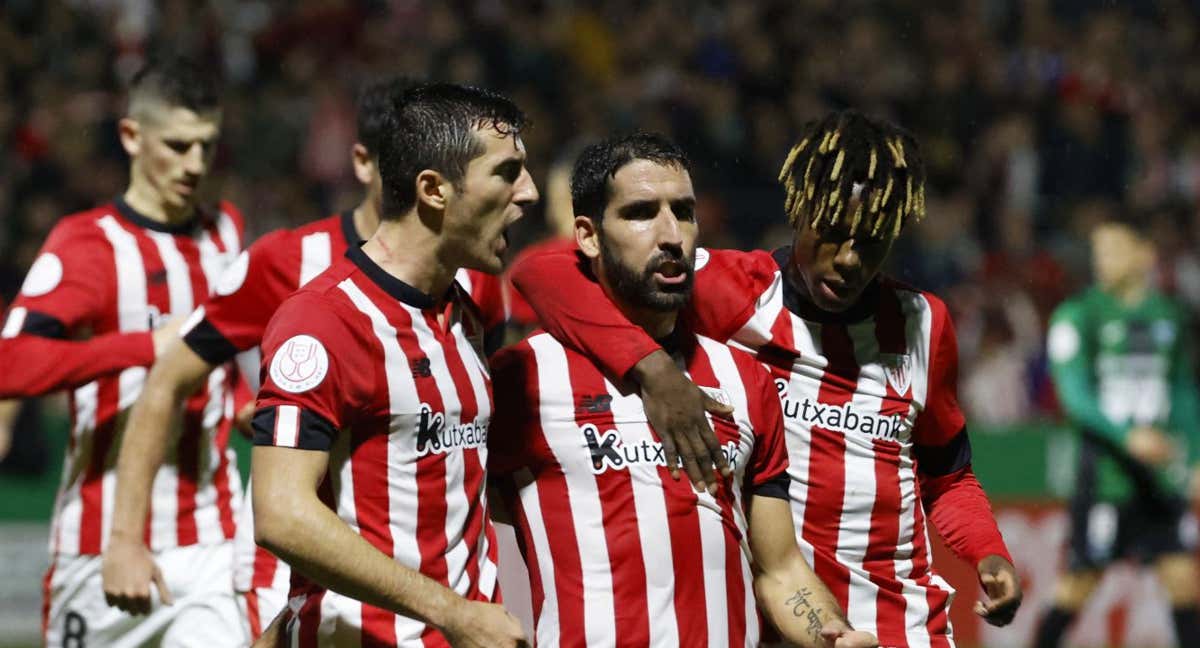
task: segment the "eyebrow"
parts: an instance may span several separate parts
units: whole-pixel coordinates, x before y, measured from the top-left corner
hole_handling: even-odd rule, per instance
[[[645,199],[633,201],[620,206],[617,211],[622,214],[632,213],[647,208],[657,208],[662,199]],[[666,201],[673,208],[681,206],[694,206],[697,200],[691,196]]]

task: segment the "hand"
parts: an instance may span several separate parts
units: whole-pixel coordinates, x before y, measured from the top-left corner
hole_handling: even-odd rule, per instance
[[[102,582],[106,600],[108,604],[131,614],[148,614],[151,608],[150,585],[153,581],[163,604],[172,605],[173,598],[164,581],[161,571],[154,562],[149,549],[142,543],[129,540],[113,533],[102,560]]]
[[[875,648],[879,645],[876,636],[868,632],[852,630],[844,621],[838,619],[826,623],[822,629],[820,634],[825,646],[829,648]]]
[[[238,411],[233,422],[234,427],[247,439],[253,439],[254,433],[252,426],[252,420],[256,412],[256,400],[251,400]]]
[[[442,630],[450,645],[456,648],[503,648],[527,646],[528,641],[519,621],[499,604],[470,601],[463,601],[459,610],[455,610],[452,615],[453,622]]]
[[[711,398],[687,378],[677,367],[669,355],[662,351],[656,351],[639,362],[630,373],[640,385],[643,402],[648,419],[661,440],[669,470],[673,478],[679,479],[678,463],[681,456],[686,474],[697,490],[706,490],[715,495],[718,485],[715,479],[709,479],[714,468],[726,477],[732,472],[704,412],[725,417],[732,415],[732,408]]]
[[[152,332],[152,336],[156,358],[161,357],[168,347],[171,342],[179,338],[178,333],[186,318],[177,316],[168,320]]]
[[[978,569],[981,583],[989,601],[977,601],[973,610],[988,623],[994,626],[1000,627],[1011,623],[1021,603],[1023,596],[1019,577],[1012,563],[998,555],[989,555],[979,562]]]
[[[1171,460],[1175,453],[1174,445],[1168,436],[1158,429],[1150,426],[1139,426],[1130,430],[1126,438],[1126,449],[1133,458],[1149,466],[1154,467],[1162,466]]]

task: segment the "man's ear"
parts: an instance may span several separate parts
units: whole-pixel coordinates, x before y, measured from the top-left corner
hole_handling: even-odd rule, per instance
[[[131,158],[136,156],[140,153],[141,141],[141,126],[139,122],[129,117],[124,117],[118,121],[118,130],[121,143],[124,150]]]
[[[377,172],[377,165],[376,161],[370,154],[366,147],[360,143],[355,143],[351,150],[352,165],[356,179],[367,188],[372,184],[374,176]]]
[[[574,230],[576,242],[579,249],[590,259],[597,259],[600,255],[600,229],[598,224],[589,217],[576,215],[574,223]]]
[[[423,204],[429,208],[439,211],[444,211],[447,204],[447,199],[454,191],[453,185],[439,172],[429,169],[425,169],[418,173],[415,180],[416,190],[416,199],[418,206]]]

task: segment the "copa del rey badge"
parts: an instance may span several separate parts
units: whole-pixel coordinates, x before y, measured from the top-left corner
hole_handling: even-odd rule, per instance
[[[291,393],[301,393],[319,385],[327,374],[329,363],[326,350],[320,341],[308,335],[298,335],[289,339],[276,351],[270,366],[270,378],[280,388]]]
[[[912,375],[912,360],[909,354],[897,354],[879,353],[880,361],[889,384],[900,396],[907,393],[911,385]]]

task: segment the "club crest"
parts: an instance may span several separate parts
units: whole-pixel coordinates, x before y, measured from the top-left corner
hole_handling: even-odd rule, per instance
[[[889,385],[900,395],[906,394],[911,386],[912,374],[912,357],[907,354],[896,354],[880,353],[880,362]]]

